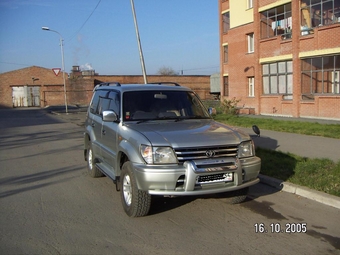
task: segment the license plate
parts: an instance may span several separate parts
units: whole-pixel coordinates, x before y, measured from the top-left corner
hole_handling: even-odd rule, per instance
[[[233,173],[226,173],[225,175],[224,173],[225,180],[228,181],[233,181]]]
[[[198,176],[196,182],[196,183],[200,184],[209,183],[213,183],[228,182],[232,182],[233,180],[233,173],[219,173],[221,174],[204,175]]]

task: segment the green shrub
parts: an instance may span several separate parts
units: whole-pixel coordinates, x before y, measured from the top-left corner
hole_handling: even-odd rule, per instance
[[[241,100],[242,99],[237,99],[234,97],[231,99],[225,99],[221,102],[221,106],[220,107],[222,111],[224,114],[235,115],[237,114],[237,105]]]

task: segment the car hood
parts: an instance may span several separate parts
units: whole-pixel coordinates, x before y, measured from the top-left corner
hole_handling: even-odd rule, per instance
[[[135,123],[127,124],[126,126],[142,134],[150,141],[153,146],[170,146],[174,148],[183,147],[209,146],[224,145],[238,145],[241,141],[250,140],[250,136],[236,128],[233,128],[210,119],[201,119],[199,120],[195,120],[169,121],[165,120],[161,121],[151,121],[139,124]]]

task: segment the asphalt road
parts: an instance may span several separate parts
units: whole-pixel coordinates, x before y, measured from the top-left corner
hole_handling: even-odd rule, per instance
[[[120,197],[113,184],[107,177],[94,179],[88,176],[83,158],[82,141],[83,128],[75,116],[71,114],[67,116],[50,115],[42,109],[29,109],[18,109],[0,110],[0,254],[196,254],[340,254],[340,210],[320,203],[285,192],[280,192],[266,185],[258,184],[252,187],[246,202],[238,205],[229,205],[226,198],[222,195],[195,197],[163,198],[158,197],[154,199],[150,215],[142,218],[128,218],[121,207]],[[296,233],[285,233],[289,230]]]

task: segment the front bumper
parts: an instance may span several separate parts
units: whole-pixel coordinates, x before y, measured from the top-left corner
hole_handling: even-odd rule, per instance
[[[257,157],[253,157],[245,159],[229,158],[202,160],[187,161],[182,165],[172,165],[162,166],[139,164],[133,164],[137,183],[139,189],[147,191],[152,195],[168,195],[175,196],[212,194],[237,190],[251,186],[259,182],[258,176],[261,166],[261,159]]]

